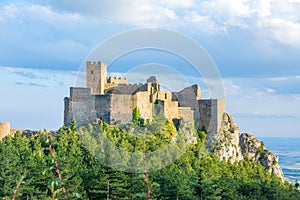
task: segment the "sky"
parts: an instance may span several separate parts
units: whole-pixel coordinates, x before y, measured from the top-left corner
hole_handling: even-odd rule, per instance
[[[85,59],[98,44],[119,33],[135,29],[148,27],[172,30],[186,35],[194,40],[205,49],[215,63],[222,77],[226,94],[226,111],[235,118],[241,132],[251,132],[258,136],[276,137],[280,136],[293,137],[300,137],[300,0],[214,0],[208,1],[184,0],[118,0],[114,1],[78,0],[66,0],[62,1],[46,0],[1,0],[0,8],[0,121],[10,121],[12,127],[20,129],[57,129],[63,124],[63,98],[69,95],[69,87],[75,85],[76,74]],[[151,52],[137,52],[115,63],[126,67],[121,68],[115,67],[110,68],[110,73],[124,74],[128,69],[154,61],[176,67],[181,66],[181,74],[190,80],[194,80],[193,73],[182,61]],[[203,89],[203,96],[209,98]]]

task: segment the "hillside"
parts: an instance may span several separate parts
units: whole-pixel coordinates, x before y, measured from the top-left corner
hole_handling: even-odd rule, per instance
[[[46,132],[42,132],[26,137],[17,132],[14,137],[5,137],[0,144],[0,188],[1,186],[0,197],[4,199],[12,198],[15,192],[16,199],[24,198],[35,199],[146,199],[149,194],[154,199],[300,199],[300,194],[296,187],[284,182],[267,168],[262,166],[264,159],[241,159],[246,155],[250,155],[256,143],[247,141],[257,141],[250,136],[242,134],[228,149],[224,147],[219,150],[219,155],[216,147],[210,154],[205,144],[220,144],[218,143],[210,143],[211,139],[206,137],[205,130],[194,132],[186,126],[181,127],[177,132],[173,125],[162,118],[158,116],[149,124],[141,124],[141,120],[134,124],[128,124],[122,127],[110,126],[102,122],[98,124],[94,123],[77,129],[74,122],[68,127],[62,127],[55,136]],[[224,129],[232,130],[234,124],[231,117],[227,115],[227,120],[231,125],[223,123]],[[240,144],[243,140],[249,146],[248,151],[242,146],[234,148],[234,144]],[[182,152],[181,156],[175,161],[164,165],[166,160],[171,160],[176,157],[178,152]],[[158,151],[158,157],[148,157],[145,162],[144,158]],[[113,163],[119,163],[116,169],[108,167]],[[258,157],[258,153],[254,158],[263,157],[265,148]],[[125,149],[128,154],[123,154],[117,149]],[[222,140],[220,136],[215,136],[217,142]],[[236,153],[236,157],[231,159],[232,152]],[[151,170],[151,167],[158,167],[160,170]],[[227,134],[236,135],[230,130]],[[143,171],[139,171],[139,162]],[[112,148],[111,144],[119,148]],[[136,157],[132,155],[139,155],[142,157]],[[165,152],[159,152],[162,148]]]

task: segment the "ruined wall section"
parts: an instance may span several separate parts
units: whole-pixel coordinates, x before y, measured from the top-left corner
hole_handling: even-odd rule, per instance
[[[173,98],[177,98],[180,107],[188,107],[197,108],[198,106],[198,100],[202,99],[201,98],[200,92],[200,88],[198,85],[195,85],[185,88],[177,93],[174,93],[176,97],[173,96]]]
[[[192,86],[185,88],[182,90],[178,92],[173,93],[172,99],[175,100],[177,100],[179,104],[179,107],[189,107],[193,109],[194,109],[194,124],[196,128],[202,126],[200,122],[199,103],[197,102],[201,99],[200,88],[198,85],[192,85]]]
[[[198,100],[199,104],[200,120],[200,126],[204,125],[207,129],[208,132],[214,133],[218,133],[221,127],[221,124],[223,119],[223,115],[225,112],[225,101],[220,99],[210,99],[208,100]]]

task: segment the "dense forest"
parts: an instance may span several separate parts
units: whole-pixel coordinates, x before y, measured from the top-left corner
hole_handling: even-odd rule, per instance
[[[194,132],[194,140],[187,136],[185,128],[179,129],[157,115],[151,123],[145,121],[137,117],[133,119],[133,123],[122,126],[109,126],[103,122],[93,123],[77,129],[74,119],[70,126],[64,126],[58,130],[57,134],[52,135],[44,131],[28,136],[16,133],[14,137],[5,137],[0,143],[0,198],[5,199],[150,199],[200,199],[296,199],[300,199],[300,193],[297,186],[282,182],[278,177],[272,175],[256,162],[249,160],[233,163],[222,161],[212,156],[206,149],[206,128]],[[147,159],[147,155],[162,148],[166,150],[157,154],[158,156]],[[124,154],[117,149],[126,150]],[[181,152],[179,156],[173,152]],[[173,162],[166,162],[178,158]]]

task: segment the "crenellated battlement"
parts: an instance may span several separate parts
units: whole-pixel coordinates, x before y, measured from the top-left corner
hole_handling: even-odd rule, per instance
[[[107,65],[103,62],[99,61],[95,62],[97,61],[87,61],[86,65],[87,63],[87,67],[98,67],[105,66]]]
[[[135,83],[133,84],[128,84],[128,86],[133,87],[138,87],[143,86],[148,84],[139,83]]]
[[[128,80],[125,76],[124,78],[122,77],[113,77],[109,76],[108,78],[107,76],[107,83],[111,84],[109,83],[116,84],[128,84]]]

